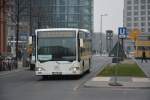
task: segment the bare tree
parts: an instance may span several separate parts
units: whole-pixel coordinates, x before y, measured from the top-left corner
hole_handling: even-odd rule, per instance
[[[13,35],[17,38],[15,39],[16,41],[16,45],[15,43],[16,47],[16,59],[18,63],[18,55],[19,43],[18,45],[19,38],[19,34],[20,22],[22,14],[21,16],[21,14],[27,9],[24,5],[26,4],[24,3],[28,3],[26,2],[30,0],[5,0],[7,11],[6,9],[7,15],[6,13],[6,18],[11,20],[11,25],[12,23],[15,27],[15,33],[17,34]],[[9,21],[8,19],[7,22]]]

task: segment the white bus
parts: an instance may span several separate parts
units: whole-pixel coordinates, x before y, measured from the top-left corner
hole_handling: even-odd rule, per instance
[[[38,29],[34,32],[36,32],[36,57],[35,61],[36,66],[35,71],[36,75],[43,76],[43,77],[51,75],[80,75],[84,73],[84,72],[88,72],[90,71],[91,57],[92,57],[91,34],[90,32],[84,29],[66,28],[52,28],[50,29]]]

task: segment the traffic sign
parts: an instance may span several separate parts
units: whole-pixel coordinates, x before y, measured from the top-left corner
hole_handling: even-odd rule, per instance
[[[106,36],[109,37],[113,37],[113,31],[111,30],[107,30],[106,32]]]
[[[119,27],[118,30],[118,37],[121,38],[126,38],[127,36],[127,31],[126,27]]]

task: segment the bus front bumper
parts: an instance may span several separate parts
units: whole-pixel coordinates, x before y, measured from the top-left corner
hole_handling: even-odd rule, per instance
[[[48,75],[81,75],[82,74],[81,71],[67,72],[60,72],[62,71],[56,72],[51,72],[39,71],[35,71],[35,73],[37,76]]]

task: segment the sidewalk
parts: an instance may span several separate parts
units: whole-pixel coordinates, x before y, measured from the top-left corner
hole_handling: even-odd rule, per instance
[[[109,84],[115,81],[113,81],[114,79],[114,77],[95,77],[85,83],[84,86],[87,87],[102,87],[109,88],[113,87],[124,88],[143,88],[147,89],[150,88],[150,78],[144,78],[130,77],[118,77],[117,79],[118,81],[116,82],[120,84],[123,86],[110,86]]]
[[[19,68],[8,71],[0,71],[0,76],[1,76],[13,73],[19,72],[23,70],[28,69],[28,67],[23,67],[22,62],[19,61],[18,63],[18,67]]]
[[[114,82],[114,77],[95,77],[91,79],[84,84],[85,87],[99,87],[110,88],[114,87],[121,88],[140,88],[149,89],[150,87],[150,61],[147,62],[149,63],[141,63],[141,61],[139,60],[132,59],[135,61],[136,61],[139,66],[144,72],[147,76],[147,78],[133,77],[117,77],[117,83],[121,84],[123,86],[114,86],[108,85],[113,82]]]

